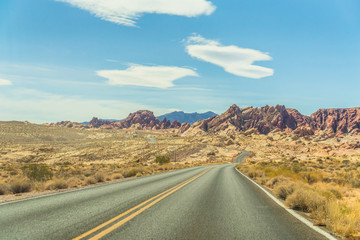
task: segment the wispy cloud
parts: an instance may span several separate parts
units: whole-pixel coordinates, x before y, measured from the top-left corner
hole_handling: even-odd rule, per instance
[[[152,87],[164,89],[174,86],[173,82],[181,78],[189,76],[199,76],[196,72],[190,69],[186,68],[177,67],[169,66],[153,66],[133,65],[128,68],[124,70],[101,70],[96,72],[98,76],[108,79],[109,85],[128,85],[148,87]]]
[[[100,18],[104,20],[128,26],[135,26],[137,21],[143,14],[150,13],[176,15],[189,17],[193,17],[203,15],[210,15],[216,8],[210,1],[204,0],[120,0],[116,1],[112,0],[56,0],[69,3],[74,6],[88,11]]]
[[[252,49],[246,48],[241,48],[237,46],[233,45],[225,46],[221,45],[219,41],[205,39],[200,35],[194,35],[189,37],[186,41],[186,50],[189,55],[193,57],[222,67],[225,71],[238,76],[257,79],[273,75],[274,69],[253,65],[254,62],[259,61],[268,61],[273,59],[268,53],[264,53],[260,51]]]
[[[9,80],[4,79],[0,79],[0,86],[8,85],[12,85],[12,82]]]

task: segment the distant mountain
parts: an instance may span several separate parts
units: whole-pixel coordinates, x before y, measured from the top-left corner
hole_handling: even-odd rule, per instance
[[[213,112],[209,111],[204,113],[196,113],[198,112],[192,113],[185,113],[182,111],[176,111],[174,112],[168,113],[157,117],[160,121],[166,118],[167,120],[171,121],[171,122],[176,120],[177,121],[181,123],[187,123],[192,124],[199,120],[202,120],[207,119],[212,117],[217,116],[217,114]]]
[[[98,119],[105,122],[118,122],[122,120],[112,119]],[[89,125],[90,122],[82,122],[79,124],[88,125]]]
[[[48,124],[51,126],[58,126],[74,128],[126,129],[151,130],[160,130],[169,129],[180,134],[189,135],[200,135],[208,133],[225,135],[237,132],[267,134],[273,131],[293,132],[301,136],[313,135],[318,133],[325,136],[330,137],[339,136],[345,134],[360,134],[360,108],[324,109],[319,110],[309,116],[303,115],[295,109],[286,108],[284,105],[268,106],[257,108],[252,107],[240,108],[234,104],[225,112],[218,116],[214,112],[200,113],[194,113],[174,112],[157,117],[154,116],[153,112],[146,110],[140,110],[131,114],[125,119],[120,121],[116,120],[105,121],[94,117],[87,125],[80,124],[75,122],[65,121]]]
[[[132,128],[140,130],[147,130],[170,129],[178,129],[182,126],[178,121],[174,121],[170,122],[170,121],[166,119],[160,120],[154,116],[153,111],[143,110],[138,111],[130,114],[126,119],[119,121],[104,121],[99,119],[95,117],[90,121],[88,127],[90,128],[113,129],[123,129]]]

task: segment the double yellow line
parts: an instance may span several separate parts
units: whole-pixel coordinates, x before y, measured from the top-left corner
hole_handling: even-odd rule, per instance
[[[84,238],[95,232],[99,231],[100,229],[104,228],[114,222],[131,213],[133,213],[122,220],[98,233],[94,236],[89,239],[92,240],[96,240],[101,238],[113,231],[124,224],[143,212],[163,199],[182,188],[188,184],[195,180],[210,170],[210,168],[203,171],[197,175],[191,178],[186,180],[175,186],[149,199],[126,211],[113,218],[98,226],[79,236],[72,240],[79,240]]]

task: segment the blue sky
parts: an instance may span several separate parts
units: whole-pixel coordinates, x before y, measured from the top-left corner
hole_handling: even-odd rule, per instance
[[[141,109],[153,110],[157,115],[177,109],[189,112],[201,112],[211,110],[221,114],[233,103],[241,107],[283,104],[290,108],[297,108],[301,113],[309,115],[320,108],[360,107],[360,4],[358,0],[308,0],[296,1],[276,0],[272,1],[258,0],[101,0],[1,0],[0,5],[0,120],[26,120],[39,123],[64,120],[81,121],[89,120],[93,116],[122,119],[131,112]]]

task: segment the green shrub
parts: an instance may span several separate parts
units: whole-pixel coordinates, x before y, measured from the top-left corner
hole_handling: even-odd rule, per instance
[[[157,156],[155,160],[155,162],[162,165],[162,164],[169,163],[170,161],[170,157],[168,156]]]
[[[44,181],[49,180],[52,178],[53,174],[49,166],[45,164],[33,164],[26,166],[22,167],[22,169],[24,173],[29,179],[37,181]]]

